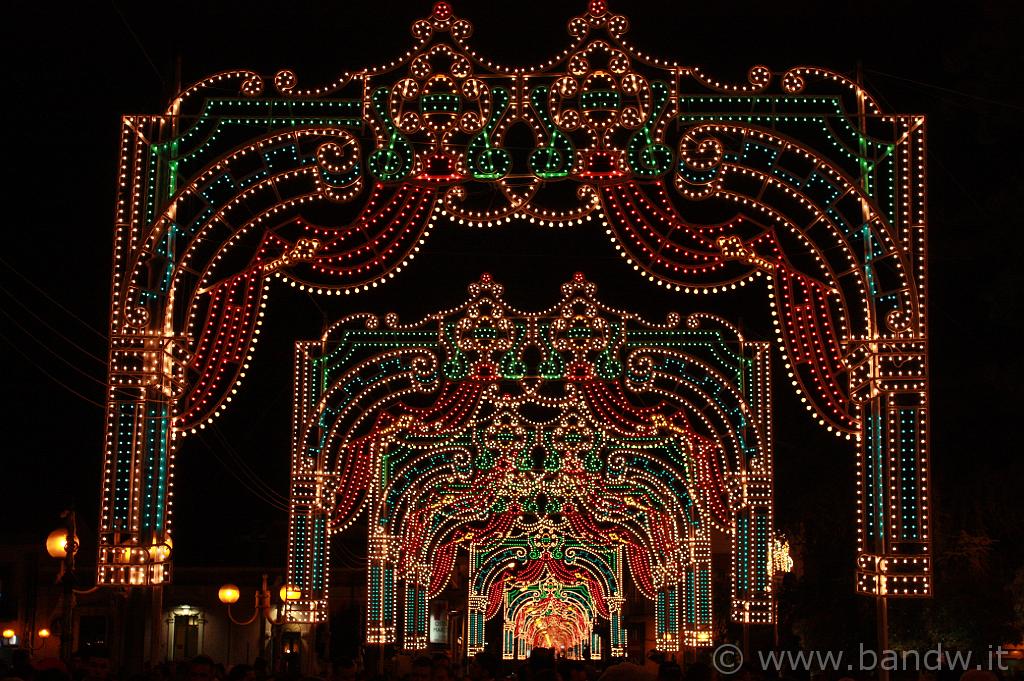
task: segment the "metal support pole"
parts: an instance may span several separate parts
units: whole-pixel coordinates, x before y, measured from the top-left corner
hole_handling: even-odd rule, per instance
[[[877,642],[878,648],[877,652],[879,660],[884,659],[885,651],[888,650],[888,624],[887,599],[885,595],[880,595],[876,598],[877,634]],[[880,664],[878,670],[878,681],[890,681],[890,670],[884,665]]]
[[[152,588],[151,610],[151,622],[150,663],[151,667],[157,665],[161,657],[161,631],[163,603],[163,585],[158,585]]]
[[[266,633],[269,613],[264,612],[263,616],[259,617],[260,626],[259,627],[259,641],[257,654],[264,657],[266,639],[267,639]],[[257,606],[257,611],[262,611],[264,602],[263,594],[267,593],[267,574],[262,575],[262,589],[256,600]],[[270,664],[270,670],[274,670],[273,650],[271,650],[270,655],[263,658]]]
[[[73,628],[74,626],[73,613],[75,602],[74,584],[75,564],[75,555],[77,548],[77,532],[75,511],[72,509],[65,512],[67,519],[67,533],[66,548],[61,579],[63,590],[63,601],[60,654],[65,663],[70,664],[73,652],[74,634]]]
[[[772,608],[773,608],[772,616],[773,628],[773,648],[778,649],[780,641],[779,612],[779,598],[781,590],[782,580],[781,574],[777,572],[773,572],[772,576],[773,592]]]
[[[870,195],[870,179],[868,175],[866,158],[867,150],[867,121],[862,64],[858,61],[856,73],[857,91],[857,111],[859,131],[859,144],[861,184],[865,194]],[[888,648],[888,625],[887,600],[884,594],[884,583],[876,584],[876,618],[878,655],[880,660]],[[878,671],[878,681],[889,681],[890,673],[888,669],[880,665]],[[872,366],[871,376],[874,386],[879,379],[878,365],[875,361]],[[866,203],[862,202],[862,213],[865,224],[870,220],[870,212]],[[881,555],[886,555],[886,540],[883,532],[878,548]],[[872,404],[872,411],[881,409],[879,400],[875,398]],[[878,418],[882,417],[882,413],[872,414]],[[882,475],[879,470],[876,475]]]

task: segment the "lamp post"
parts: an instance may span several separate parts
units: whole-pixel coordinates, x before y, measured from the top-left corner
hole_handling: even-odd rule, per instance
[[[62,561],[56,582],[62,586],[62,602],[60,641],[60,657],[66,661],[71,659],[73,644],[73,614],[75,594],[75,556],[79,547],[76,529],[76,516],[74,510],[66,510],[60,516],[66,519],[66,526],[56,529],[48,535],[46,542],[46,550],[51,557]]]
[[[230,608],[240,599],[240,590],[236,585],[228,583],[220,587],[218,591],[218,599],[228,606],[227,611],[229,620],[228,631],[228,648],[225,663],[230,664],[232,625],[247,626],[262,616],[262,620],[273,626],[283,624],[286,620],[281,611],[275,619],[271,614],[271,595],[268,585],[268,575],[262,574],[261,589],[255,593],[253,614],[246,620],[236,620]],[[290,601],[298,600],[302,595],[301,591],[293,585],[286,585],[281,588],[279,594],[282,602],[285,606]]]
[[[30,638],[26,635],[26,644],[23,646],[34,654],[43,648],[51,635],[50,629],[44,627],[35,632],[34,636]],[[15,634],[13,630],[6,630],[4,633],[5,638],[7,638],[7,633]]]
[[[40,639],[43,641],[37,646],[33,645],[33,651],[41,649],[46,643],[47,639],[50,639],[51,633],[49,629],[44,627],[39,629],[36,633],[35,639]],[[35,643],[35,640],[32,642]]]

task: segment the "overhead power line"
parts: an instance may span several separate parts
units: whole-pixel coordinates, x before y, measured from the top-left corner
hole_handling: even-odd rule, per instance
[[[52,374],[45,368],[4,335],[0,332],[0,339],[6,343],[16,352],[24,358],[48,378],[82,400],[103,410],[104,405],[90,398],[68,385]]]
[[[87,329],[105,341],[107,340],[107,334],[98,330],[83,319],[56,299],[31,279],[25,275],[7,261],[0,257],[0,263],[6,267],[52,303],[71,317],[77,321]]]
[[[102,365],[106,367],[107,361],[79,344],[78,342],[70,338],[52,325],[4,287],[0,284],[0,291],[7,295],[12,301],[45,327],[87,356]]]

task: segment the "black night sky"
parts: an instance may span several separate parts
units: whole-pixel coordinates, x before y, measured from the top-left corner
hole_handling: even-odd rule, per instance
[[[225,68],[246,67],[268,74],[290,67],[304,85],[327,81],[343,70],[383,61],[407,49],[411,21],[430,12],[431,0],[132,3],[121,1],[90,3],[15,2],[4,11],[3,162],[6,177],[0,275],[0,351],[4,360],[0,494],[0,542],[40,543],[69,503],[79,509],[83,544],[94,548],[102,437],[114,184],[120,114],[161,112],[174,89],[177,56],[184,84]],[[941,552],[948,548],[953,572],[964,541],[991,539],[980,589],[995,604],[1010,602],[1007,586],[1024,564],[1024,466],[1014,430],[1022,408],[1023,226],[1019,205],[1024,193],[1021,10],[999,1],[964,3],[947,13],[916,2],[784,0],[772,3],[610,0],[611,10],[631,16],[631,40],[651,53],[702,66],[727,80],[743,80],[749,66],[761,63],[777,70],[804,63],[852,74],[860,61],[867,84],[887,111],[928,114],[929,138],[931,352],[934,507]],[[588,273],[608,302],[662,319],[669,310],[694,311],[710,303],[669,294],[635,276],[598,230],[561,231],[513,224],[501,230],[440,228],[416,263],[389,287],[361,297],[315,299],[276,287],[250,378],[218,427],[186,442],[178,456],[175,550],[178,563],[284,565],[286,513],[270,503],[287,496],[293,340],[317,337],[325,322],[354,311],[398,311],[405,320],[463,301],[466,285],[487,271],[506,284],[511,302],[530,310],[549,306],[557,297],[557,286],[577,271]],[[818,572],[823,592],[852,592],[854,482],[852,450],[817,429],[790,392],[777,392],[777,503],[781,528],[806,535],[805,573]],[[563,47],[565,21],[585,9],[585,0],[453,1],[456,13],[475,23],[474,45],[505,63],[536,63]],[[753,338],[770,338],[770,327],[757,306],[739,301],[743,326]]]

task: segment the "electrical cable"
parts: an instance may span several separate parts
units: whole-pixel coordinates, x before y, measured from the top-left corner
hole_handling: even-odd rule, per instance
[[[26,360],[37,368],[42,373],[56,383],[84,401],[104,410],[104,405],[84,395],[66,384],[54,376],[22,350],[14,343],[0,332],[0,340],[4,341],[14,349],[19,354],[23,356]]]
[[[106,382],[96,378],[70,361],[61,353],[57,352],[41,341],[29,330],[24,327],[19,321],[2,308],[0,308],[0,313],[9,319],[24,333],[34,340],[38,346],[53,355],[59,360],[70,367],[77,372],[90,380],[104,387],[109,386]]]
[[[98,330],[60,302],[46,291],[8,262],[0,256],[0,263],[9,269],[55,305],[80,323],[86,328],[107,342],[107,334]]]
[[[288,512],[288,507],[277,502],[264,495],[259,491],[255,489],[238,475],[235,469],[222,459],[220,455],[217,451],[205,438],[203,433],[199,433],[199,440],[204,444],[206,448],[230,475],[236,479],[245,489],[262,501],[276,510],[284,512]]]
[[[48,329],[87,356],[104,366],[107,366],[107,361],[93,353],[65,335],[33,311],[13,294],[0,284],[0,291],[10,297],[15,303]]]
[[[115,2],[112,0],[111,5],[120,17],[124,25],[143,54],[159,80],[162,84],[167,85],[163,76],[136,33],[133,29],[125,16]]]
[[[247,463],[241,455],[234,449],[229,440],[217,426],[216,424],[211,424],[211,429],[214,435],[219,441],[224,450],[236,463],[238,467],[249,479],[250,483],[257,487],[264,494],[270,499],[283,506],[287,507],[288,501],[286,497],[278,492],[261,478]]]
[[[866,72],[873,73],[877,75],[917,85],[923,87],[946,92],[977,101],[1007,108],[1018,111],[1024,111],[1024,106],[1022,106],[1003,101],[990,99],[951,88],[932,84],[898,75],[883,72],[871,69],[865,69]]]

